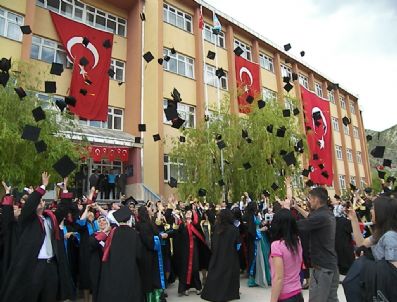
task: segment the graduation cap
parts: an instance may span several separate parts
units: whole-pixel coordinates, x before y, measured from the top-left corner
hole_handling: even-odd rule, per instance
[[[171,127],[176,129],[180,129],[181,127],[185,122],[185,120],[179,117],[177,118],[176,119],[172,121],[172,125]]]
[[[90,42],[88,38],[87,37],[83,37],[82,45],[83,44],[86,48]]]
[[[46,117],[45,113],[41,106],[39,106],[32,110],[32,113],[35,120],[37,122],[41,120],[44,120]]]
[[[352,191],[356,191],[357,189],[357,188],[354,184],[350,183],[350,190]]]
[[[82,56],[79,61],[79,64],[83,66],[87,66],[89,63],[88,59],[84,56]]]
[[[103,45],[104,48],[108,49],[112,47],[112,44],[110,40],[109,39],[105,39],[107,40],[104,40],[102,45]]]
[[[168,62],[171,58],[170,56],[166,55],[164,57],[164,61]]]
[[[283,117],[290,117],[291,115],[291,110],[289,109],[284,109],[282,113],[283,113]]]
[[[236,56],[240,56],[244,51],[238,46],[234,49],[234,52]]]
[[[51,74],[52,74],[60,76],[64,70],[63,64],[59,63],[53,62],[51,66],[50,73]]]
[[[171,54],[176,54],[176,51],[174,47],[172,47],[170,51],[171,51]]]
[[[45,81],[45,92],[48,93],[56,93],[56,82],[54,81]]]
[[[79,91],[79,93],[83,95],[84,96],[88,95],[87,94],[87,90],[83,88],[82,87]]]
[[[146,19],[145,14],[146,13],[142,12],[140,14],[141,21],[145,21]]]
[[[248,132],[247,130],[243,129],[242,130],[242,138],[246,138],[249,137]]]
[[[312,119],[313,117],[314,121],[317,121],[321,119],[322,118],[321,115],[320,111],[317,111],[312,114]]]
[[[146,52],[143,56],[143,57],[147,63],[150,63],[154,58],[154,57],[150,51]]]
[[[225,148],[226,146],[225,142],[223,140],[219,140],[216,144],[217,144],[218,148],[221,150]]]
[[[373,157],[378,158],[383,158],[385,150],[385,146],[376,146],[370,153]]]
[[[293,111],[294,116],[300,115],[299,114],[300,112],[298,108],[294,108]]]
[[[245,139],[248,144],[249,142],[249,144],[253,142],[254,141],[250,138],[248,137]]]
[[[280,149],[279,155],[282,156],[286,155],[288,152],[286,150],[282,149],[281,151]]]
[[[258,100],[258,104],[257,102],[258,106],[258,108],[261,109],[265,107],[266,106],[266,102],[262,100]]]
[[[273,133],[273,125],[268,125],[266,128],[266,129],[269,133]]]
[[[181,102],[182,100],[182,99],[179,92],[176,88],[173,88],[173,92],[172,90],[171,95],[173,99],[173,101],[177,102]]]
[[[220,134],[216,134],[215,136],[216,140],[221,140],[222,139],[222,135]]]
[[[384,158],[383,163],[382,165],[386,167],[390,167],[391,169],[391,166],[392,160],[388,159],[385,159]]]
[[[173,120],[178,118],[178,114],[177,110],[175,106],[168,106],[168,107],[164,109],[164,111],[166,118],[168,121]]]
[[[313,160],[318,160],[319,158],[318,154],[314,153],[316,154],[313,154]]]
[[[26,140],[33,141],[35,141],[34,142],[38,140],[40,134],[41,128],[34,126],[29,125],[25,125],[24,129],[23,130],[21,138]]]
[[[262,194],[266,197],[270,197],[271,194],[269,194],[271,193],[266,190],[263,190]]]
[[[301,174],[303,175],[301,176],[308,177],[309,177],[309,175],[311,171],[307,169],[304,169]]]
[[[19,88],[14,88],[15,91],[21,100],[25,97],[26,97],[26,93],[22,87],[17,87]]]
[[[125,199],[125,200],[121,202],[124,206],[128,206],[132,204],[135,205],[139,204],[138,203],[133,196],[131,196]]]
[[[141,137],[138,137],[138,136],[134,138],[134,142],[138,144],[142,143],[141,142]]]
[[[158,58],[158,60],[157,60],[159,65],[162,65],[164,60],[163,58]]]
[[[309,179],[309,180],[306,181],[305,185],[308,187],[312,187],[314,185],[313,181]]]
[[[183,143],[186,142],[186,138],[184,136],[180,136],[179,138],[179,142]]]
[[[12,58],[8,59],[4,57],[2,59],[1,57],[0,64],[0,69],[1,71],[8,72],[11,68],[11,59]]]
[[[283,156],[284,161],[286,162],[287,166],[294,165],[296,164],[296,160],[294,152],[291,152]]]
[[[215,74],[219,79],[225,76],[226,74],[223,69],[224,68],[219,67],[221,68],[218,68],[215,72]]]
[[[275,191],[280,187],[275,183],[274,182],[271,186],[271,188]]]
[[[6,87],[7,84],[10,76],[9,75],[8,71],[0,71],[0,84],[4,86],[2,87]]]
[[[248,162],[247,162],[243,164],[243,166],[245,170],[248,170],[252,168],[252,165]]]
[[[29,25],[21,25],[20,28],[22,33],[25,34],[31,34],[32,32],[32,31]]]
[[[321,163],[317,166],[321,169],[324,169],[325,165],[324,167],[324,164]]]
[[[287,129],[283,126],[279,128],[278,127],[276,134],[277,137],[284,137],[286,130]]]
[[[67,105],[65,101],[63,100],[57,99],[55,102],[56,106],[60,109],[61,112],[63,112]]]
[[[329,175],[327,171],[322,171],[321,174],[322,176],[328,179],[329,177]]]
[[[368,187],[364,189],[364,192],[368,194],[372,193],[372,188]]]
[[[386,172],[385,171],[377,170],[378,176],[380,179],[384,179],[384,178],[386,174]]]
[[[42,140],[41,140],[37,142],[36,141],[35,146],[37,153],[41,153],[46,151],[47,150],[47,146],[46,143]]]
[[[222,179],[218,181],[218,185],[222,187],[223,186],[225,186],[225,183],[223,179]]]
[[[161,140],[161,138],[159,134],[155,134],[154,136],[153,134],[153,138],[155,142]]]
[[[327,88],[328,91],[332,91],[334,88],[334,84],[332,83],[328,83]]]
[[[285,51],[288,51],[292,48],[290,43],[286,44],[283,46],[283,47]]]
[[[138,131],[141,132],[145,132],[146,130],[146,124],[138,124]]]
[[[298,74],[296,73],[292,73],[292,80],[294,81],[298,80]]]
[[[67,177],[70,174],[76,169],[77,165],[72,161],[68,155],[65,155],[60,159],[52,166],[57,173],[63,178]]]
[[[368,142],[372,140],[373,137],[371,135],[367,135],[366,138]]]
[[[122,206],[120,209],[114,212],[113,211],[113,216],[117,222],[122,223],[128,222],[131,218],[132,214],[131,210],[128,208],[130,207]]]
[[[335,199],[340,200],[341,199],[339,195],[335,194],[334,197]]]
[[[291,79],[289,76],[284,76],[283,79],[284,84],[285,83],[289,83]]]
[[[284,89],[288,92],[293,88],[293,85],[291,83],[287,83],[284,85]]]
[[[301,57],[305,56],[305,51],[301,51],[300,53]]]
[[[214,52],[210,50],[209,50],[207,54],[207,58],[213,60],[214,59],[216,54],[214,53],[216,52]]]
[[[347,117],[346,116],[342,118],[342,120],[343,124],[347,127],[351,122],[351,120]]]
[[[108,73],[109,77],[113,78],[115,74],[115,72],[113,68],[110,68],[107,73]]]
[[[76,103],[77,103],[76,99],[72,96],[66,96],[65,98],[65,102],[66,104],[71,106],[74,107],[75,107]]]
[[[254,97],[250,95],[249,94],[246,98],[246,102],[250,104],[252,104],[254,100]]]
[[[206,196],[207,192],[205,189],[201,188],[198,190],[198,196],[201,197],[202,197]]]
[[[170,177],[170,179],[168,183],[171,188],[176,188],[178,183],[177,181],[178,180],[172,177]]]

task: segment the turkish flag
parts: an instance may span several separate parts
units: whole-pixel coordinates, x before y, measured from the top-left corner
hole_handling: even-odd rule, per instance
[[[103,46],[104,41],[109,40],[111,45],[113,41],[113,34],[99,30],[93,28],[66,18],[52,12],[50,12],[55,27],[63,46],[67,52],[69,59],[74,64],[70,90],[70,95],[76,98],[77,102],[75,107],[69,106],[70,111],[83,118],[90,120],[107,121],[108,107],[109,81],[108,71],[110,67],[111,59],[111,47],[107,48]]]
[[[314,93],[307,90],[301,85],[301,95],[304,109],[306,134],[311,156],[309,163],[312,168],[310,178],[315,184],[332,186],[333,177],[332,158],[332,137],[330,117],[330,107],[329,102],[320,98]]]
[[[247,60],[240,56],[235,56],[236,76],[237,85],[238,91],[238,95],[239,113],[251,113],[250,104],[247,100],[251,99],[252,102],[260,92],[260,75],[259,77],[260,69],[259,64],[254,63]]]

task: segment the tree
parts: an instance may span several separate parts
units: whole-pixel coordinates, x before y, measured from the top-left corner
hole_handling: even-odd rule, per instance
[[[291,113],[291,117],[283,117],[282,108],[276,100],[267,101],[265,108],[259,109],[256,105],[256,100],[252,107],[252,112],[244,116],[235,115],[230,112],[228,96],[222,102],[221,111],[213,115],[210,121],[201,123],[194,129],[190,128],[182,130],[182,135],[186,137],[186,142],[182,143],[177,139],[172,139],[173,146],[170,155],[171,159],[176,158],[183,163],[183,181],[178,184],[178,192],[181,198],[186,198],[189,194],[196,195],[199,189],[203,187],[207,192],[207,200],[217,202],[221,200],[223,190],[227,191],[230,198],[235,201],[240,199],[241,194],[246,191],[255,197],[259,197],[261,193],[265,190],[273,194],[281,195],[285,193],[284,175],[293,175],[299,168],[300,164],[296,152],[297,164],[288,166],[280,154],[281,149],[288,153],[294,151],[294,146],[303,137],[298,130],[298,119]],[[277,129],[283,126],[286,128],[285,137],[276,137]],[[216,143],[223,140],[226,145],[222,154]],[[267,125],[273,125],[273,134],[267,131]],[[279,186],[278,191],[271,188],[273,182]],[[221,179],[226,183],[225,187],[221,187],[218,183]],[[224,160],[224,173],[222,178],[222,155]],[[251,164],[251,168],[247,170],[243,165],[247,163]],[[243,130],[248,133],[248,138],[243,138]]]
[[[55,162],[66,154],[74,160],[79,158],[82,146],[77,146],[73,142],[62,135],[61,130],[66,130],[76,127],[68,112],[60,116],[60,111],[54,108],[50,109],[46,107],[55,107],[38,99],[33,91],[37,91],[40,83],[38,79],[51,79],[48,70],[45,75],[30,63],[14,62],[10,74],[10,79],[6,87],[0,87],[0,178],[10,184],[15,188],[31,185],[38,184],[41,171],[48,171],[55,179],[56,173],[52,167]],[[43,140],[47,145],[47,150],[41,153],[37,153],[34,143],[21,138],[22,131],[25,125],[39,126],[41,129],[39,140]],[[44,108],[46,117],[44,121],[35,122],[32,114],[32,110],[40,105]],[[23,87],[28,95],[21,100],[14,90],[15,87]]]

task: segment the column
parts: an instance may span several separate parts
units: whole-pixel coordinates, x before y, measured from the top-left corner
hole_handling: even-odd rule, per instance
[[[36,6],[36,1],[31,0],[27,0],[26,3],[26,14],[24,18],[24,24],[29,25],[30,25],[32,31],[34,34],[34,29]],[[32,42],[32,38],[33,34],[29,34],[31,35],[22,35],[22,41],[21,56],[21,60],[26,61],[30,60],[30,55]]]
[[[238,114],[239,110],[238,111],[237,92],[237,84],[235,74],[236,74],[235,67],[234,41],[234,31],[232,25],[228,24],[226,28],[226,46],[228,54],[228,65],[229,69],[228,76],[228,84],[230,96],[230,109],[231,113]]]
[[[284,109],[284,91],[282,78],[281,71],[281,63],[280,54],[278,53],[277,52],[274,56],[274,68],[277,84],[277,97],[279,102],[282,106]]]
[[[353,129],[353,125],[351,122],[349,125],[349,131],[351,140],[353,157],[353,161],[355,173],[356,185],[358,187],[360,187],[360,175],[357,160],[357,150],[354,135]],[[347,116],[351,121],[350,101],[351,101],[349,95],[346,96],[346,102]]]
[[[202,36],[203,34],[201,29],[199,29],[200,7],[196,7],[195,12],[193,18],[193,31],[195,34],[195,58],[196,66],[195,70],[196,88],[196,114],[197,126],[204,122],[205,108],[205,102],[204,81],[203,77],[204,73],[203,65],[204,61],[203,56],[203,43]]]

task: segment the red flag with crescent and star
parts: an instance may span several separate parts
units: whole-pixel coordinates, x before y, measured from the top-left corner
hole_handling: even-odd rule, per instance
[[[108,72],[111,62],[111,47],[105,47],[104,42],[108,40],[107,45],[112,45],[113,41],[113,34],[108,32],[101,31],[61,16],[55,13],[50,12],[54,24],[59,37],[63,46],[67,52],[68,60],[74,64],[69,94],[75,98],[77,102],[75,107],[69,106],[70,111],[79,116],[88,120],[107,121],[108,108],[109,80]]]
[[[238,91],[238,97],[239,113],[250,113],[251,111],[250,106],[254,99],[259,95],[260,91],[260,75],[259,77],[260,69],[259,64],[249,61],[244,58],[240,56],[235,56],[236,75],[236,79]]]
[[[309,91],[301,85],[301,95],[304,109],[306,134],[309,148],[310,148],[310,159],[309,163],[311,167],[310,179],[316,184],[321,185],[332,185],[333,178],[332,145],[332,136],[330,119],[330,107],[329,102],[319,97],[313,92]]]

